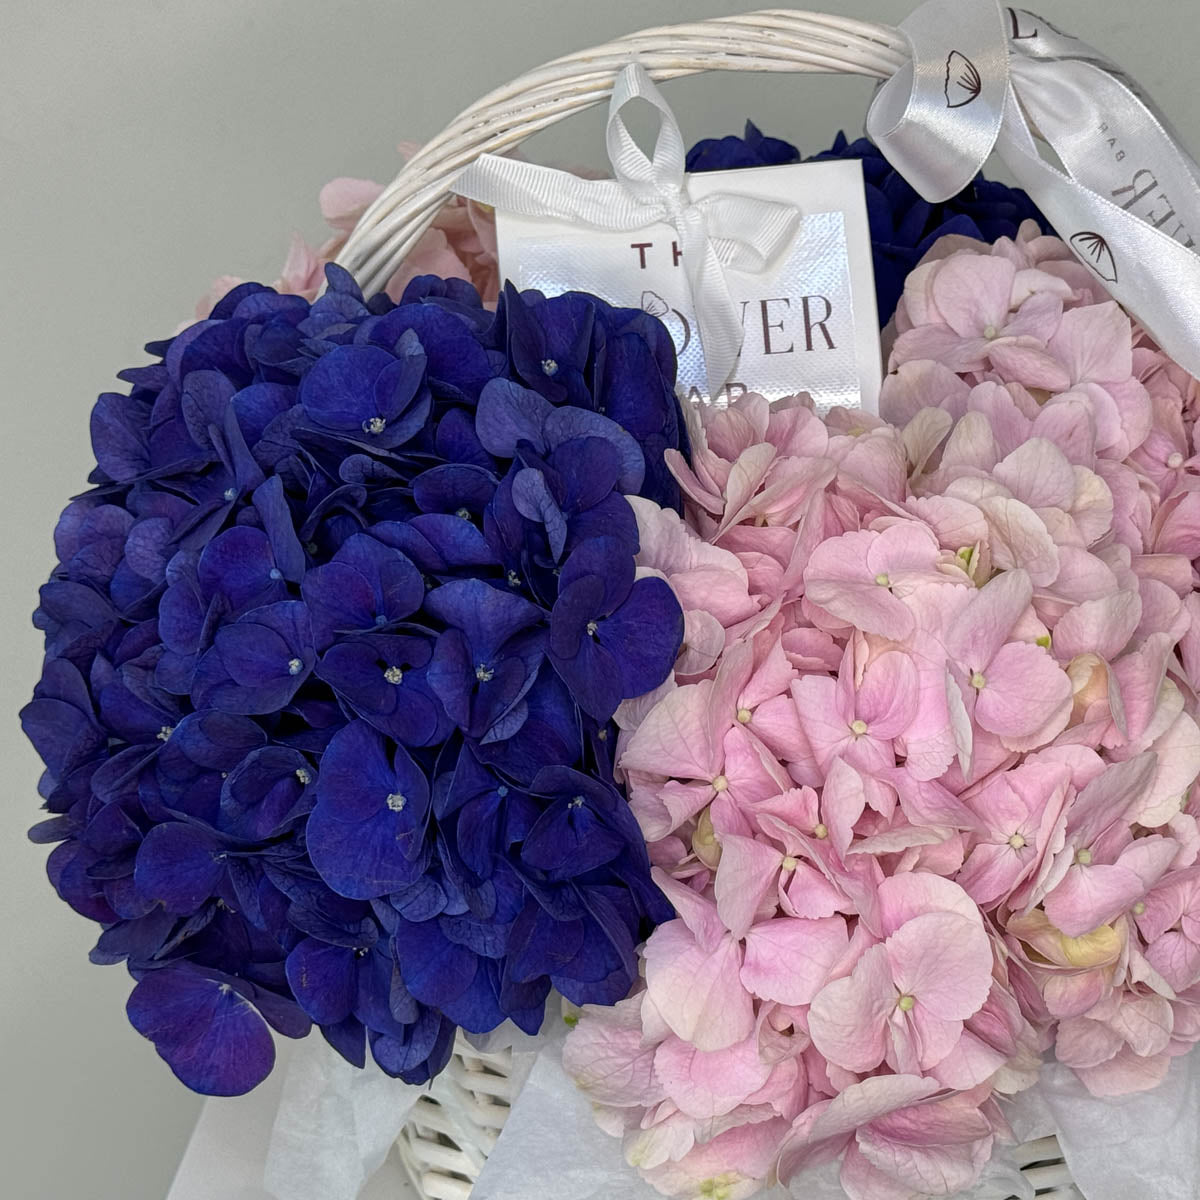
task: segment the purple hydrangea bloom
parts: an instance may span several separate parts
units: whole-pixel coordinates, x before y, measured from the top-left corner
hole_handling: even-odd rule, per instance
[[[302,1037],[313,1023],[348,1061],[423,1083],[446,1065],[458,1025],[481,1033],[508,1019],[536,1031],[552,986],[581,1003],[615,1001],[634,981],[634,946],[670,912],[651,880],[643,840],[613,779],[614,708],[667,678],[681,642],[682,615],[665,583],[633,580],[639,536],[627,495],[678,506],[678,492],[662,463],[665,448],[685,449],[670,339],[654,319],[577,294],[553,299],[508,290],[494,315],[461,280],[415,279],[400,302],[362,296],[346,272],[331,266],[328,292],[313,304],[251,283],[233,289],[206,320],[149,349],[159,361],[124,373],[130,395],[103,394],[93,410],[94,487],[67,506],[54,533],[58,562],[34,616],[46,639],[46,664],[21,722],[47,767],[39,786],[48,813],[30,837],[53,848],[47,872],[63,900],[102,927],[92,961],[125,964],[136,981],[127,1014],[186,1085],[211,1095],[239,1094],[259,1083],[274,1063],[271,1031]]]

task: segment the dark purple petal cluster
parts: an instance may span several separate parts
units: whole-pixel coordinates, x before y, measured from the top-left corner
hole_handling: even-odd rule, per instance
[[[668,677],[682,638],[682,612],[665,582],[635,576],[638,531],[627,495],[679,506],[663,452],[684,447],[671,338],[654,318],[575,293],[553,299],[509,289],[493,314],[462,281],[417,278],[397,305],[383,295],[366,301],[345,271],[329,268],[329,291],[313,303],[251,283],[233,289],[206,320],[149,349],[157,361],[122,374],[131,392],[102,394],[91,416],[97,470],[56,527],[57,564],[34,617],[46,638],[46,665],[22,724],[47,766],[40,787],[49,815],[30,836],[54,844],[47,869],[62,899],[103,927],[92,960],[125,963],[136,981],[127,1014],[188,1086],[209,1094],[238,1094],[256,1085],[273,1066],[272,1031],[302,1037],[314,1023],[346,1058],[421,1083],[446,1064],[457,1026],[482,1034],[507,1019],[536,1032],[551,987],[578,1003],[615,1003],[635,982],[635,945],[670,911],[654,886],[641,834],[613,780],[614,709]]]
[[[902,293],[906,277],[939,237],[955,234],[991,243],[1002,237],[1014,237],[1022,221],[1034,219],[1044,232],[1052,232],[1047,222],[1025,191],[977,176],[962,192],[936,205],[924,200],[865,136],[850,143],[840,132],[831,149],[815,156],[814,160],[855,158],[863,164],[880,324],[890,321]],[[800,151],[785,141],[765,136],[748,120],[744,136],[702,140],[691,148],[686,159],[688,171],[707,171],[801,162]]]

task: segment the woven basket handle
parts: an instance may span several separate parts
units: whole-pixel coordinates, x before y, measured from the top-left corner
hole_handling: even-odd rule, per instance
[[[645,30],[592,49],[564,56],[526,73],[471,105],[414,155],[362,217],[338,257],[368,295],[382,289],[450,195],[450,185],[463,167],[483,153],[510,151],[535,132],[609,98],[615,77],[636,57],[657,81],[716,70],[855,74],[887,79],[907,60],[906,44],[892,27],[821,14],[786,10],[765,10],[744,15]]]

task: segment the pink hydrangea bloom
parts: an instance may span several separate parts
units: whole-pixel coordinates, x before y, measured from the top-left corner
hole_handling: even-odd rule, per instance
[[[688,414],[693,454],[671,460],[685,497],[684,520],[636,507],[643,542],[638,569],[663,575],[679,594],[689,630],[672,682],[620,713],[619,770],[648,843],[657,881],[679,915],[647,940],[641,990],[614,1010],[584,1011],[563,1060],[631,1161],[665,1195],[745,1197],[835,1158],[851,1200],[954,1194],[972,1185],[1006,1127],[1003,1099],[1036,1081],[1042,1055],[1051,1051],[1101,1097],[1152,1087],[1200,1038],[1200,475],[1195,439],[1200,387],[1159,351],[1061,242],[1028,229],[991,247],[955,238],[914,271],[897,315],[880,417],[837,411],[819,419],[804,396],[773,405],[754,395]]]
[[[494,217],[490,209],[455,196],[442,207],[405,260],[384,286],[389,297],[399,301],[408,283],[418,275],[430,274],[467,280],[477,288],[486,304],[495,304],[499,289]],[[299,294],[311,302],[324,284],[324,266],[338,255],[361,216],[383,191],[383,185],[367,180],[339,176],[322,187],[318,200],[323,219],[333,232],[319,247],[310,247],[299,233],[294,234],[280,275],[273,285],[279,292]],[[196,304],[195,320],[205,319],[219,299],[243,280],[236,276],[224,275],[217,278]],[[399,147],[406,159],[419,148],[407,142]]]

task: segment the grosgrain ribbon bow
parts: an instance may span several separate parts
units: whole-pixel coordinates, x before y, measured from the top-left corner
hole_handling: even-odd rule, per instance
[[[1113,296],[1146,327],[1162,348],[1194,376],[1200,376],[1200,260],[1193,247],[1200,234],[1200,169],[1134,82],[1099,52],[1026,10],[1002,7],[994,0],[929,0],[899,27],[911,46],[912,60],[881,87],[868,114],[867,131],[898,171],[929,201],[942,201],[969,184],[994,149],[1077,255],[1101,278]],[[1055,152],[1065,171],[1041,158],[1034,130]]]
[[[487,153],[462,172],[451,188],[457,193],[507,212],[561,219],[609,231],[637,230],[662,221],[676,228],[703,349],[710,397],[715,397],[729,379],[740,352],[743,335],[741,320],[725,279],[725,267],[746,272],[761,272],[794,237],[801,213],[793,206],[729,192],[712,193],[695,202],[689,197],[685,177],[685,147],[678,124],[665,100],[641,65],[633,62],[622,71],[613,88],[606,130],[606,144],[615,175],[614,180],[586,180],[565,172]],[[659,111],[660,123],[652,160],[636,145],[621,116],[622,109],[635,98],[645,99]]]

